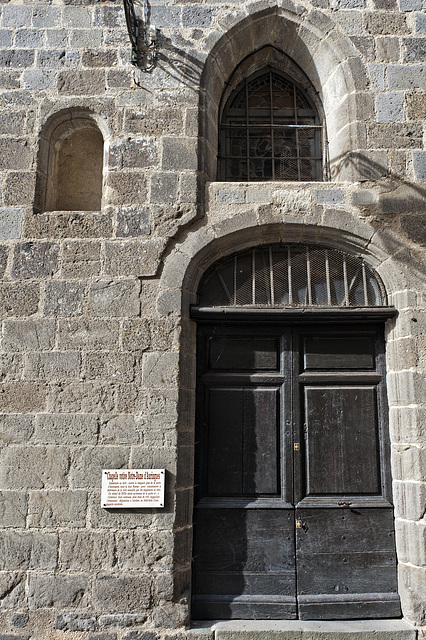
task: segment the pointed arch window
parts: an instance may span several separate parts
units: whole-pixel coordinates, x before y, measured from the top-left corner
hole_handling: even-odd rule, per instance
[[[290,76],[271,67],[266,67],[243,79],[227,99],[222,112],[220,127],[218,176],[220,180],[229,181],[319,181],[323,179],[323,128],[319,112],[308,91]]]

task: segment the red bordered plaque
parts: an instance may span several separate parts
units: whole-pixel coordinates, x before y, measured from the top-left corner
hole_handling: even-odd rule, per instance
[[[165,469],[103,469],[102,474],[101,507],[105,508],[136,508],[153,507],[160,508],[164,507]]]

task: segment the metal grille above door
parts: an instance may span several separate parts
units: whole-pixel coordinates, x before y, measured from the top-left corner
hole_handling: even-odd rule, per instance
[[[233,255],[218,262],[205,275],[199,289],[199,305],[204,306],[217,306],[290,307],[294,306],[313,307],[375,307],[385,305],[386,301],[384,287],[366,263],[360,258],[351,256],[337,250],[297,244],[260,246]]]

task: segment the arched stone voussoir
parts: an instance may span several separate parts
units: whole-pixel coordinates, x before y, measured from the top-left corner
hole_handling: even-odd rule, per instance
[[[254,226],[251,217],[247,217],[244,225],[242,214],[237,225],[230,224],[235,218],[223,221],[215,226],[214,230],[202,228],[192,234],[180,245],[179,250],[172,251],[166,260],[160,282],[160,296],[163,301],[169,297],[170,308],[163,308],[162,314],[176,313],[177,291],[183,291],[181,311],[184,317],[189,315],[188,301],[194,302],[199,282],[204,272],[218,260],[233,253],[255,246],[280,242],[287,243],[300,242],[337,249],[351,255],[361,257],[375,270],[382,279],[389,296],[395,291],[406,289],[409,285],[403,269],[396,258],[385,257],[382,247],[376,246],[373,241],[375,230],[367,223],[360,221],[347,213],[346,220],[341,216],[341,224],[338,224],[338,217],[328,216],[323,225],[308,222],[306,218],[290,222],[290,218]]]

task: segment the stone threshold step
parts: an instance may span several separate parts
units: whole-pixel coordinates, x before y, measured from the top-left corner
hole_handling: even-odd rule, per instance
[[[356,620],[334,621],[263,621],[231,620],[233,621],[203,622],[195,623],[190,632],[189,638],[195,640],[417,640],[417,629],[403,620]]]

